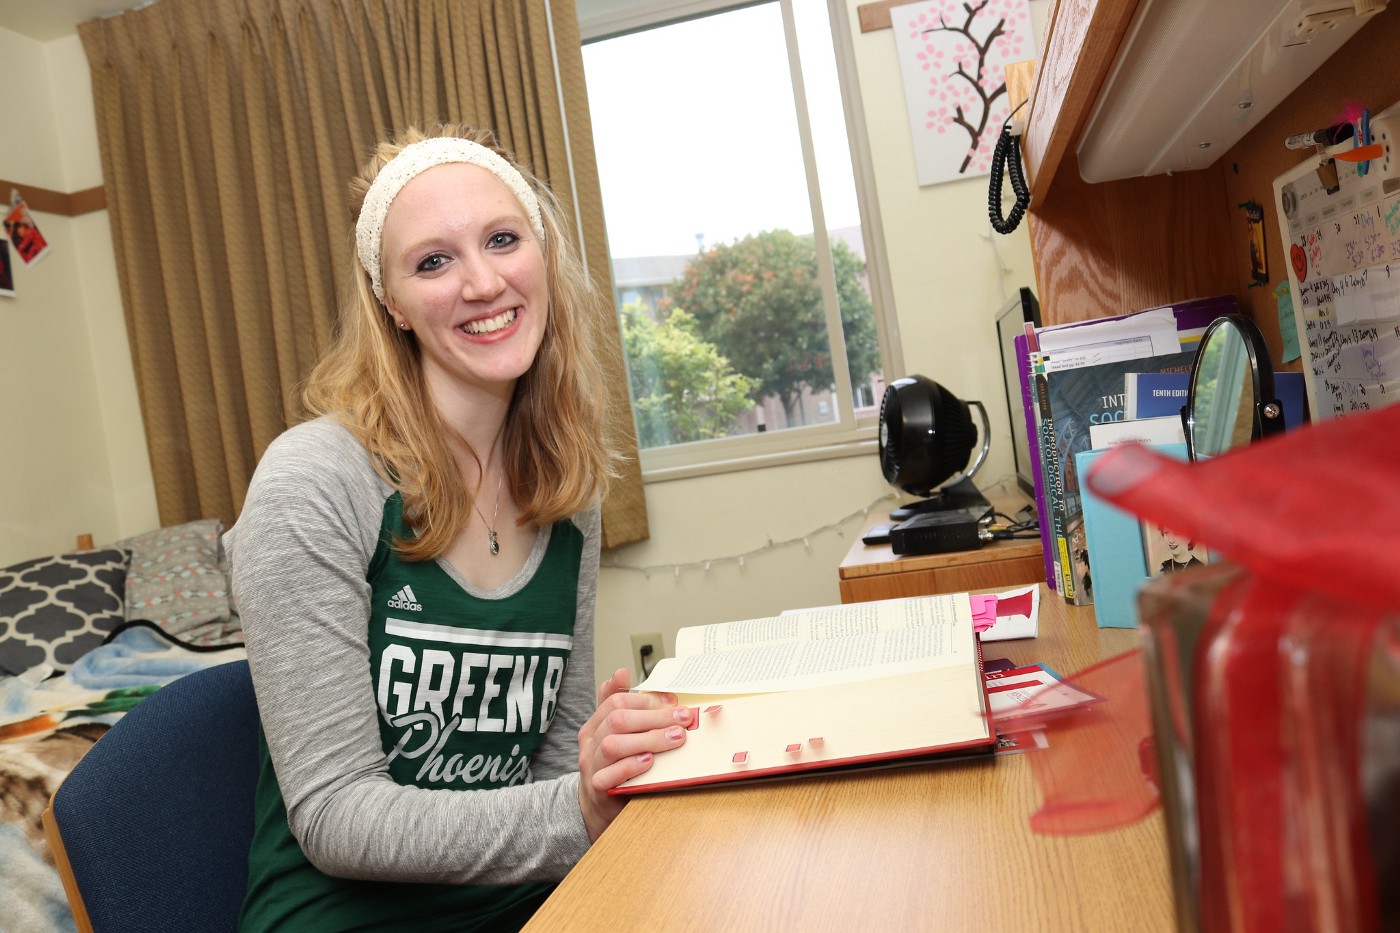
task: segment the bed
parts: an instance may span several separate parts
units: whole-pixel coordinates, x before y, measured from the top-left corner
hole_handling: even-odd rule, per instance
[[[196,669],[246,658],[220,546],[221,524],[215,520],[204,520],[156,530],[105,546],[31,560],[0,569],[0,932],[45,933],[76,928],[39,819],[53,792],[84,753],[125,713],[156,689]]]

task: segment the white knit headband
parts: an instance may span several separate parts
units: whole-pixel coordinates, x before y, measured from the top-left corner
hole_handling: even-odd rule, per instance
[[[497,153],[477,143],[457,137],[433,137],[406,146],[379,171],[365,196],[356,227],[357,250],[361,263],[370,276],[373,290],[380,303],[384,301],[381,264],[382,230],[389,206],[405,185],[426,169],[446,163],[469,163],[490,171],[509,187],[526,210],[533,229],[543,244],[545,235],[538,199],[519,171]]]

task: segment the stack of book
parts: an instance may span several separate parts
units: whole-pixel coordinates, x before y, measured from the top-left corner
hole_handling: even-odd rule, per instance
[[[1015,339],[1031,462],[1039,466],[1035,489],[1048,585],[1073,604],[1098,604],[1105,580],[1121,568],[1094,562],[1094,543],[1080,478],[1084,463],[1076,457],[1097,447],[1134,439],[1158,445],[1183,443],[1180,412],[1200,336],[1215,318],[1239,311],[1233,295],[1188,301],[1110,318],[1038,328],[1028,325]],[[1101,626],[1125,624],[1115,605],[1096,611]],[[1145,576],[1145,557],[1139,562],[1114,560],[1140,578]]]

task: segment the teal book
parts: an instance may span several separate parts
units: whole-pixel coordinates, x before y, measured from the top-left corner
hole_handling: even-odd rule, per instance
[[[1138,623],[1137,596],[1139,590],[1150,577],[1142,524],[1137,517],[1097,497],[1086,485],[1082,490],[1082,513],[1087,549],[1086,587],[1092,590],[1097,625],[1101,628],[1135,628]],[[1080,451],[1076,456],[1076,468],[1082,476],[1107,449]],[[1165,455],[1186,460],[1185,444],[1155,445],[1153,449]]]

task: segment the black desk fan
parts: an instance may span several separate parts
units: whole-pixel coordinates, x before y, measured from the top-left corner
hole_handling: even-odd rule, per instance
[[[917,375],[897,380],[887,387],[881,404],[879,424],[879,458],[885,481],[921,500],[890,511],[891,520],[900,523],[890,531],[891,546],[895,553],[932,553],[981,547],[981,525],[992,509],[988,501],[970,480],[986,459],[990,445],[990,425],[982,402],[961,400],[929,378]],[[975,406],[981,421],[981,444],[974,461],[968,466],[979,435],[970,412]]]

